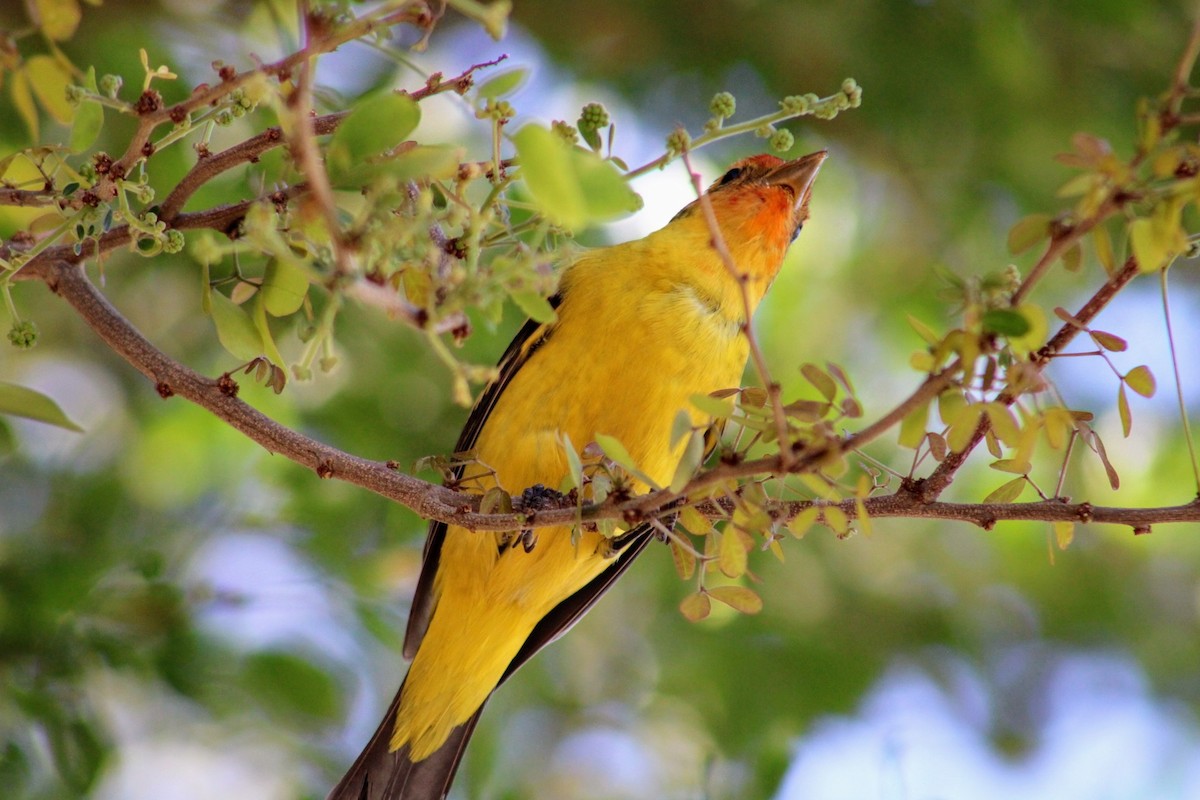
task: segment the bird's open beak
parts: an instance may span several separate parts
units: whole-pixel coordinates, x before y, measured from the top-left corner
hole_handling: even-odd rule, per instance
[[[828,154],[824,149],[801,157],[783,164],[766,175],[765,182],[771,184],[788,186],[794,192],[794,201],[797,208],[806,203],[810,195],[812,185],[822,165]]]

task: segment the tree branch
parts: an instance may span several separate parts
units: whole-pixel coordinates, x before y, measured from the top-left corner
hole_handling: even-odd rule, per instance
[[[1083,330],[1077,323],[1087,324],[1140,272],[1136,261],[1131,255],[1120,271],[1114,274],[1084,305],[1074,316],[1076,321],[1064,324],[1058,331],[1036,355],[1033,361],[1039,372]],[[984,413],[965,448],[950,453],[928,477],[915,481],[913,489],[926,502],[933,502],[952,481],[955,474],[973,450],[982,441],[990,427],[990,418]],[[1018,397],[1018,393],[1006,388],[995,401],[1010,407]]]

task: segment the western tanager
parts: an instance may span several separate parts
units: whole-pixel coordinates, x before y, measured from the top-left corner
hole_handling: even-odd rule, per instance
[[[499,377],[482,392],[458,441],[457,451],[471,451],[476,459],[464,487],[481,492],[496,485],[515,495],[537,484],[558,488],[569,470],[565,441],[581,449],[605,433],[621,441],[642,472],[660,485],[670,483],[686,443],[671,444],[671,431],[680,410],[688,412],[697,426],[712,422],[689,402],[692,396],[738,386],[747,360],[747,308],[754,310],[779,270],[786,251],[807,218],[811,187],[826,154],[823,150],[789,162],[764,154],[738,161],[706,193],[737,273],[719,255],[699,200],[688,205],[663,228],[639,240],[588,252],[566,268],[555,298],[556,321],[525,324],[499,362]],[[637,527],[617,537],[563,527],[536,531],[536,538],[471,531],[437,522],[431,524],[403,650],[413,660],[402,686],[369,744],[330,796],[331,800],[437,800],[445,796],[482,707],[500,682],[582,616],[642,550],[653,534],[648,527]]]

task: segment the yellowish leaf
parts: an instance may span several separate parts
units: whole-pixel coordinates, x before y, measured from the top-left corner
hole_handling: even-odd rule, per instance
[[[797,514],[792,520],[787,523],[788,530],[798,539],[803,538],[812,525],[815,524],[819,516],[819,509],[815,506],[810,506]]]
[[[13,104],[26,127],[32,140],[37,141],[39,137],[39,117],[30,88],[29,76],[24,68],[13,73],[12,86],[11,92]]]
[[[722,573],[731,578],[737,578],[744,574],[747,566],[747,552],[742,540],[735,528],[729,526],[720,534],[720,544],[718,554],[718,564]]]
[[[1057,545],[1060,550],[1065,550],[1072,543],[1074,533],[1075,523],[1070,521],[1058,521],[1051,523]]]
[[[1045,344],[1048,332],[1048,326],[1045,313],[1040,306],[1030,303],[1025,303],[1014,309],[1024,317],[1030,326],[1027,332],[1017,337],[1010,337],[1009,342],[1014,351],[1019,355],[1027,355],[1039,349]]]
[[[1077,242],[1062,253],[1062,260],[1065,268],[1070,272],[1078,272],[1082,264],[1082,250],[1080,244]]]
[[[968,405],[961,409],[951,422],[947,438],[947,442],[953,452],[962,452],[970,443],[979,424],[980,419],[983,413],[983,408],[978,405]]]
[[[1106,227],[1098,226],[1093,231],[1092,236],[1097,258],[1108,275],[1112,275],[1116,270],[1113,248],[1111,237]]]
[[[863,497],[860,496],[855,499],[856,517],[858,525],[863,534],[869,536],[873,533],[873,523],[868,514]]]
[[[903,420],[900,427],[898,443],[903,447],[914,449],[919,446],[925,437],[929,406],[925,404],[918,407],[908,414]]]
[[[1107,332],[1094,330],[1089,332],[1091,337],[1096,344],[1106,350],[1113,352],[1122,352],[1126,350],[1128,345],[1125,339]]]
[[[1050,216],[1045,214],[1034,214],[1021,219],[1009,230],[1007,242],[1010,253],[1015,255],[1027,250],[1049,235]]]
[[[1009,458],[995,461],[989,465],[991,469],[1021,475],[1027,474],[1032,468],[1031,462],[1026,459]]]
[[[674,563],[679,577],[684,580],[688,580],[694,575],[696,563],[695,557],[690,548],[685,547],[679,542],[672,539],[670,543],[670,547]]]
[[[711,521],[702,514],[693,506],[684,506],[679,513],[679,522],[690,534],[697,535],[707,535],[715,531]]]
[[[1131,415],[1124,383],[1120,385],[1118,396],[1118,410],[1122,426],[1123,434],[1126,438],[1130,435],[1132,423]]]
[[[82,13],[77,0],[35,0],[40,27],[47,37],[55,41],[64,41],[70,39],[74,34],[80,21]]]
[[[1156,388],[1156,383],[1153,374],[1147,366],[1141,365],[1129,371],[1124,377],[1124,382],[1134,391],[1144,397],[1150,398],[1155,394]]]
[[[744,614],[757,614],[762,610],[763,602],[759,595],[749,588],[743,586],[726,585],[711,588],[707,590],[710,596]]]
[[[689,622],[697,622],[706,618],[711,612],[711,602],[707,594],[701,590],[684,598],[679,607],[680,612]]]
[[[840,536],[845,535],[849,530],[849,519],[845,513],[839,506],[822,506],[821,510],[823,517],[824,524],[828,527],[836,534]]]
[[[1045,410],[1043,414],[1043,419],[1047,441],[1053,449],[1062,449],[1066,444],[1071,431],[1075,424],[1074,418],[1068,410],[1060,407],[1052,407]]]
[[[991,423],[992,429],[999,440],[1006,445],[1015,447],[1018,437],[1018,427],[1017,422],[1010,409],[1002,403],[990,402],[985,405],[987,415]]]
[[[41,54],[30,57],[26,62],[25,71],[29,78],[31,87],[41,104],[56,121],[65,124],[70,124],[74,117],[75,109],[67,100],[66,95],[67,88],[71,81],[69,72],[60,62],[48,55]]]

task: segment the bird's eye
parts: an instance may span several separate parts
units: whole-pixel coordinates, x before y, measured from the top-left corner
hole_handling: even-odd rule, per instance
[[[732,168],[724,174],[718,183],[719,187],[725,185],[737,179],[741,174],[743,170],[738,167]]]

